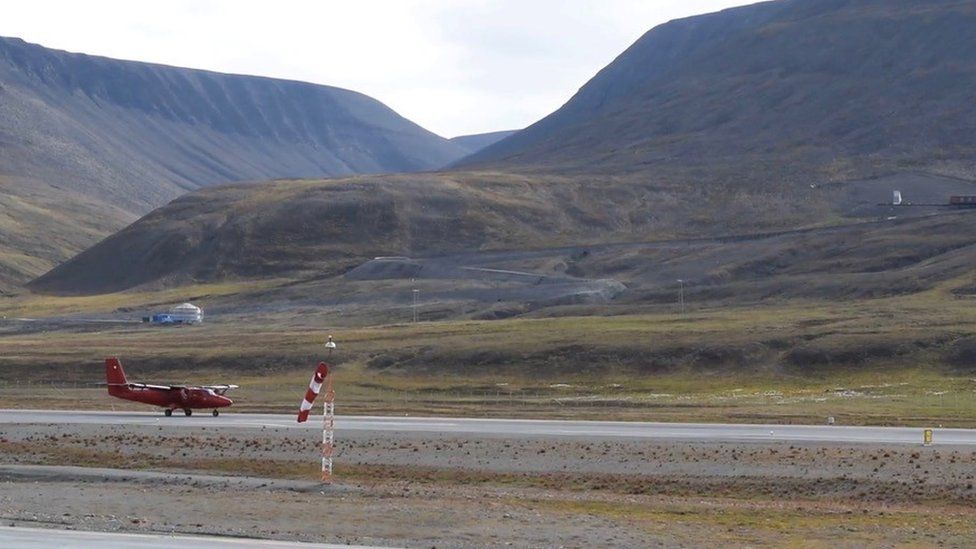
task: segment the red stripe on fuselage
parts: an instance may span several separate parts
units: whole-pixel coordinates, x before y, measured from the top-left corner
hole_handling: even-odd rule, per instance
[[[128,386],[110,386],[109,394],[118,398],[162,407],[179,408],[220,408],[232,405],[233,401],[225,396],[213,394],[203,389],[177,389],[165,390],[149,388],[132,388]]]

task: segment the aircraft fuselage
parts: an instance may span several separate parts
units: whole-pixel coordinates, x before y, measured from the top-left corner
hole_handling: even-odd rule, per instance
[[[109,386],[109,394],[114,397],[172,409],[199,409],[203,408],[212,409],[227,407],[233,404],[232,400],[226,396],[218,395],[207,389],[195,388],[186,388],[166,390],[144,387]]]

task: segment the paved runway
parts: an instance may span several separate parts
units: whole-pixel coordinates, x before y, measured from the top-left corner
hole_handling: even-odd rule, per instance
[[[99,532],[37,528],[0,527],[0,547],[15,549],[46,549],[52,547],[67,549],[84,549],[95,547],[102,549],[169,549],[175,547],[184,547],[226,549],[252,547],[266,549],[355,549],[356,546],[327,544],[317,544],[237,538],[171,535],[161,534],[140,534]]]
[[[343,416],[336,418],[337,433],[356,431],[363,432],[420,433],[519,438],[558,437],[626,439],[680,440],[697,442],[714,441],[743,442],[753,441],[922,444],[923,429],[912,427],[872,427],[799,425],[691,424],[669,423],[530,420],[450,418]],[[43,424],[92,424],[194,427],[320,429],[320,422],[314,415],[307,423],[297,424],[294,415],[226,413],[216,417],[205,415],[165,417],[155,412],[110,412],[22,410],[0,410],[0,425],[14,423]],[[976,445],[976,429],[934,429],[934,443],[945,445]]]

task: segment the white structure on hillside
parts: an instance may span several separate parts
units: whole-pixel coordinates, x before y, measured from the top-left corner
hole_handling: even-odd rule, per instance
[[[197,324],[203,322],[203,310],[199,307],[187,302],[173,307],[170,311],[169,315],[175,323]]]

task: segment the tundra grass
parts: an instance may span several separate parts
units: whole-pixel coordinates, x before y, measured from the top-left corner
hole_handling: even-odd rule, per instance
[[[901,508],[850,505],[814,506],[799,504],[795,501],[757,501],[746,504],[719,499],[673,500],[646,503],[553,499],[532,499],[529,503],[543,511],[593,515],[616,521],[633,521],[654,537],[674,537],[677,544],[689,543],[694,545],[704,538],[722,545],[741,546],[808,547],[922,546],[969,545],[976,535],[971,523],[972,516],[968,510],[918,506]]]
[[[182,301],[194,301],[258,291],[280,285],[283,281],[276,279],[265,279],[252,281],[231,281],[215,283],[195,284],[158,290],[138,290],[86,296],[54,296],[28,293],[0,299],[0,316],[5,318],[22,317],[35,318],[60,315],[87,314],[104,314],[114,312],[121,308],[132,309],[173,304]]]
[[[349,327],[318,325],[293,317],[211,322],[195,327],[164,328],[136,325],[36,330],[0,326],[0,406],[133,409],[139,406],[108,399],[95,384],[103,381],[103,357],[121,356],[131,379],[178,383],[235,382],[243,387],[234,394],[237,410],[289,412],[302,392],[313,365],[325,357],[323,343],[330,332],[340,345],[334,358],[339,413],[353,413],[629,419],[633,420],[821,423],[829,416],[844,424],[973,426],[976,422],[976,375],[965,365],[945,361],[957,342],[976,339],[976,301],[953,294],[955,280],[935,289],[908,296],[844,303],[792,302],[694,310],[684,315],[668,313],[432,322]],[[790,364],[790,352],[806,348],[827,356],[849,357],[838,363]],[[77,301],[90,298],[37,298],[42,305],[59,308],[108,306]],[[244,291],[239,285],[182,288],[179,295]],[[641,366],[663,357],[677,357],[671,367],[645,369]],[[722,362],[726,349],[744,353],[733,363]],[[695,358],[699,349],[718,351],[715,357]],[[142,300],[162,300],[161,294],[147,294]],[[747,353],[757,347],[764,351],[754,356]]]
[[[374,373],[352,366],[336,370],[337,411],[341,414],[436,415],[478,417],[531,417],[561,419],[758,423],[823,423],[831,416],[838,425],[896,425],[930,427],[976,427],[976,381],[968,377],[935,374],[920,370],[857,372],[828,380],[766,378],[745,380],[729,375],[711,377],[689,374],[674,374],[636,381],[627,378],[593,379],[574,377],[551,383],[529,378],[493,378],[445,380],[434,378],[377,381]],[[54,382],[8,383],[0,386],[0,408],[48,408],[153,411],[149,407],[107,397],[103,388],[68,386]],[[293,413],[310,374],[303,369],[283,372],[272,377],[246,376],[228,379],[242,386],[232,395],[237,401],[232,411]],[[220,381],[216,376],[207,382]]]

